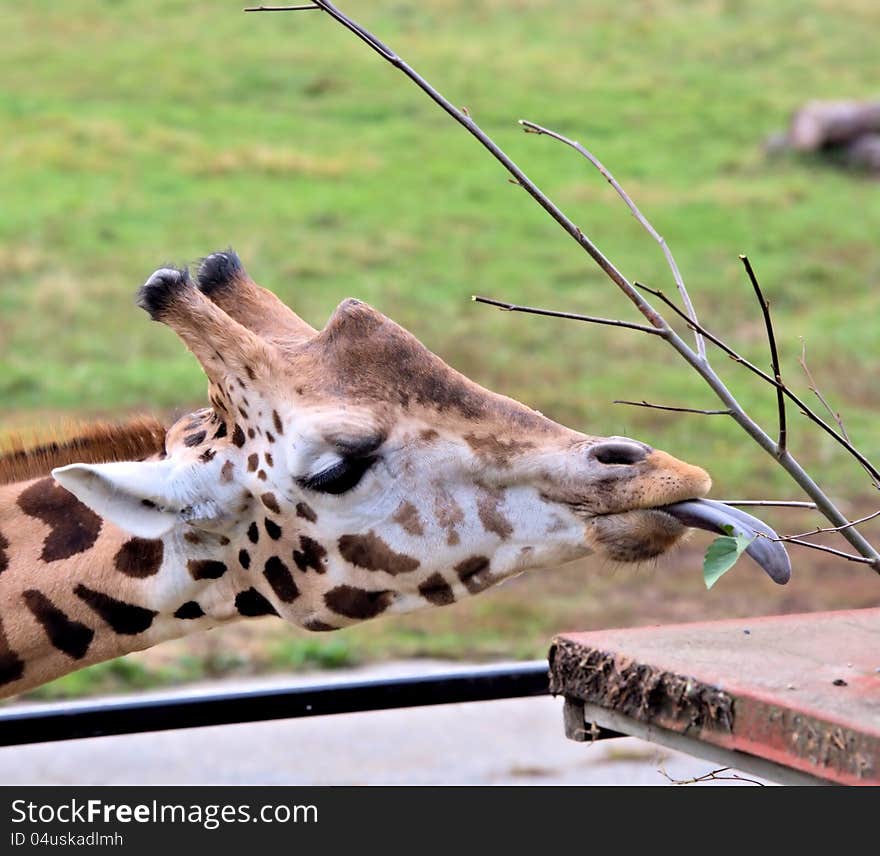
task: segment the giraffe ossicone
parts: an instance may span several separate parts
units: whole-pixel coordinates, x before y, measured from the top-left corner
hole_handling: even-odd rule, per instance
[[[6,606],[0,615],[0,693],[16,692],[94,662],[244,617],[276,615],[312,631],[332,631],[383,614],[451,604],[528,569],[552,566],[595,552],[616,561],[639,561],[660,555],[679,540],[686,525],[661,507],[705,497],[711,484],[705,471],[632,439],[594,437],[563,427],[517,401],[488,391],[452,369],[401,327],[359,300],[344,300],[321,331],[316,330],[248,276],[235,253],[228,251],[207,257],[192,278],[186,270],[160,269],[140,290],[139,303],[154,319],[172,328],[196,357],[209,379],[210,407],[184,417],[168,429],[160,448],[145,448],[137,460],[78,461],[74,456],[40,478],[0,485],[0,589]]]

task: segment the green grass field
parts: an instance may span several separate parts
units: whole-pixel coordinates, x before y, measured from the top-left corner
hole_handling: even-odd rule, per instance
[[[392,68],[320,13],[243,15],[240,4],[79,0],[64,4],[2,4],[0,59],[0,430],[69,416],[178,411],[203,401],[204,379],[179,341],[133,306],[134,291],[152,270],[233,244],[254,276],[318,326],[344,296],[359,296],[409,328],[431,348],[480,382],[589,433],[634,435],[712,471],[718,496],[798,496],[794,485],[727,419],[676,415],[612,406],[615,397],[712,408],[712,396],[659,341],[631,332],[498,312],[469,302],[472,292],[567,311],[639,319],[590,261],[473,140]],[[346,0],[342,3],[491,133],[629,276],[671,289],[662,256],[599,175],[569,149],[519,131],[515,120],[525,117],[582,140],[613,171],[672,246],[704,320],[761,365],[768,364],[762,322],[736,254],[748,252],[772,301],[788,380],[805,391],[797,362],[804,336],[814,374],[866,454],[879,457],[877,364],[880,351],[880,185],[810,159],[766,158],[761,143],[807,98],[872,96],[880,7],[874,0],[660,0],[637,4],[536,0]],[[533,655],[562,622],[604,621],[599,599],[617,590],[607,577],[593,586],[572,575],[563,596],[531,581],[527,606],[516,594],[490,594],[448,612],[346,632],[329,655],[306,638],[261,655],[260,668],[278,668],[392,653]],[[797,414],[792,414],[791,447],[848,508],[863,505],[869,492],[865,477]],[[773,430],[775,397],[719,355],[716,359],[749,409]],[[720,615],[738,607],[738,583],[723,581],[711,595],[699,594],[699,554],[678,575],[692,599]],[[630,603],[619,620],[654,618],[656,603]],[[635,601],[645,580],[619,572]],[[740,607],[760,611],[763,604],[746,598]],[[668,567],[646,573],[655,583]]]

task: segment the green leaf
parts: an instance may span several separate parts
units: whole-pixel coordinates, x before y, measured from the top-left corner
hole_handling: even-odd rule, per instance
[[[734,536],[732,527],[726,525],[725,529],[729,534],[718,538],[710,544],[704,556],[703,569],[704,581],[708,591],[738,560],[755,538],[742,535]]]

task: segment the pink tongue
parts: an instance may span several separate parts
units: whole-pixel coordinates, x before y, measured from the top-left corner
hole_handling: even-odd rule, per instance
[[[781,542],[774,540],[778,537],[775,531],[758,519],[738,509],[713,500],[697,499],[660,507],[687,526],[703,529],[721,534],[727,534],[726,527],[732,527],[733,535],[742,535],[754,539],[746,550],[747,554],[763,568],[773,581],[779,584],[786,584],[791,576],[790,558]]]

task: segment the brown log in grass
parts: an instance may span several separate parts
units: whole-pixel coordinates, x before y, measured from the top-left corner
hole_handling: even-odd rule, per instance
[[[810,101],[795,113],[792,119],[788,134],[788,141],[792,148],[801,151],[815,151],[830,146],[849,144],[866,134],[880,134],[880,101],[850,101]]]

